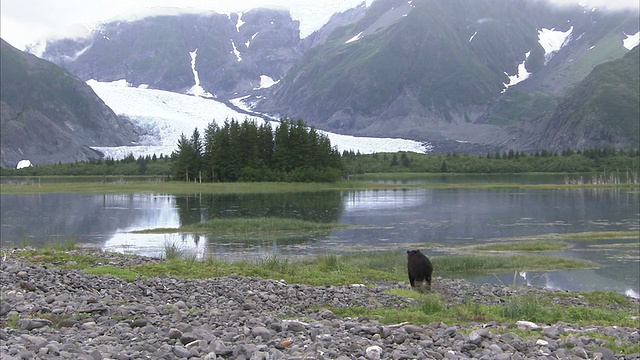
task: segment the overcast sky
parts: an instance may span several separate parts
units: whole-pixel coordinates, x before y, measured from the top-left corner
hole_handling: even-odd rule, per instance
[[[220,13],[239,12],[258,7],[273,7],[296,8],[313,6],[319,8],[337,6],[343,7],[347,4],[354,6],[364,0],[207,0],[54,0],[1,0],[0,5],[0,36],[14,46],[20,49],[54,31],[58,31],[75,24],[91,23],[110,19],[129,11],[161,6],[166,7],[196,8],[216,11]],[[594,7],[623,7],[638,11],[638,0],[580,0]],[[574,4],[579,0],[548,0],[557,3],[569,3]],[[372,0],[366,0],[369,5]],[[292,13],[295,20],[297,15]]]

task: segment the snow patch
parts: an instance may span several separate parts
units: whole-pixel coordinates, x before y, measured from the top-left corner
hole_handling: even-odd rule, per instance
[[[240,32],[240,27],[246,22],[242,21],[242,19],[243,13],[238,13],[238,19],[236,24],[236,28],[237,32]]]
[[[538,31],[538,35],[539,43],[543,48],[545,52],[545,66],[556,52],[560,50],[570,39],[573,29],[572,25],[568,30],[564,32],[556,30],[554,28],[548,29],[544,28]]]
[[[245,45],[248,49],[251,43],[254,39],[258,33],[257,31],[256,33],[251,36],[250,40],[245,43]]]
[[[479,32],[476,30],[473,35],[469,38],[468,42],[470,43],[477,34]]]
[[[228,100],[230,103],[240,109],[246,111],[252,111],[252,107],[251,105],[246,103],[244,100],[250,97],[252,95],[247,95],[242,97]]]
[[[623,46],[629,50],[631,50],[640,44],[640,32],[638,32],[632,35],[629,35],[625,33],[626,39],[623,40]]]
[[[20,160],[17,164],[16,169],[20,169],[30,167],[32,166],[32,163],[29,161],[31,160]]]
[[[233,53],[234,53],[236,57],[238,62],[241,62],[242,60],[242,59],[241,55],[236,46],[233,40],[231,40],[231,42],[233,49]]]
[[[266,75],[261,75],[260,78],[260,86],[253,89],[256,90],[261,89],[268,88],[278,83],[280,81],[275,81],[270,77]]]
[[[93,44],[89,44],[89,45],[75,53],[75,54],[71,56],[65,55],[63,56],[66,61],[74,61],[76,60],[88,50],[92,47]]]
[[[502,83],[506,87],[502,91],[503,94],[508,88],[517,84],[527,79],[531,74],[527,70],[525,64],[531,52],[527,52],[525,55],[525,60],[518,65],[518,71],[516,75],[510,75],[505,72],[509,79],[509,83]]]
[[[346,41],[345,40],[345,44],[346,44],[357,41],[358,40],[362,38],[362,36],[363,32],[361,32],[359,33],[353,37]]]
[[[187,92],[188,95],[194,95],[194,96],[211,98],[216,97],[208,92],[201,86],[198,72],[197,72],[196,68],[197,48],[193,52],[189,52],[191,59],[191,66],[194,77],[194,85]]]

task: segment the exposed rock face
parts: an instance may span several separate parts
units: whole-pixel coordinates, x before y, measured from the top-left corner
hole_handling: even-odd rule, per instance
[[[102,102],[88,85],[67,71],[53,64],[18,50],[2,40],[1,47],[2,60],[1,67],[0,115],[1,119],[0,167],[15,167],[20,160],[26,159],[37,165],[61,162],[69,162],[99,158],[101,154],[91,149],[90,146],[116,146],[130,144],[137,139],[133,126],[129,121],[120,118]]]
[[[298,48],[300,43],[298,22],[293,20],[286,10],[255,9],[244,13],[225,15],[212,12],[200,14],[189,14],[148,17],[138,21],[109,23],[90,33],[85,38],[56,40],[48,42],[42,57],[64,67],[84,80],[113,81],[124,79],[134,86],[145,84],[153,88],[186,93],[195,83],[191,53],[196,52],[195,67],[202,87],[207,91],[223,98],[233,97],[259,87],[261,76],[268,76],[277,82],[301,56]]]

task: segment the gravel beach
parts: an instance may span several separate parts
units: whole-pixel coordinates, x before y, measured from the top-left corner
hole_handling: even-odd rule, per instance
[[[417,305],[416,300],[390,295],[385,290],[408,287],[407,283],[386,282],[340,286],[311,286],[236,275],[199,280],[159,277],[129,281],[111,276],[95,276],[79,271],[29,263],[9,252],[4,252],[0,268],[1,301],[0,312],[0,359],[168,359],[412,359],[639,359],[640,348],[632,355],[614,354],[601,335],[615,338],[620,346],[640,345],[640,329],[615,326],[581,326],[567,323],[535,324],[531,322],[450,324],[439,322],[421,325],[405,323],[383,324],[372,318],[340,318],[328,309],[342,307],[404,307]],[[553,294],[552,289],[473,284],[466,281],[435,278],[432,291],[440,293],[446,306],[469,301],[485,304],[500,304],[511,296]],[[107,253],[93,253],[104,265],[127,266],[144,262],[162,260]],[[565,306],[590,306],[582,296],[555,296],[553,301]],[[636,316],[638,312],[638,300],[633,300]]]

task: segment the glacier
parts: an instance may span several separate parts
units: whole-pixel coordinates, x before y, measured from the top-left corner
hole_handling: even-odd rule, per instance
[[[196,128],[202,133],[209,123],[214,122],[222,127],[226,120],[234,119],[238,121],[249,120],[259,124],[269,121],[274,128],[279,124],[274,120],[265,120],[260,117],[244,114],[233,109],[221,102],[212,99],[153,89],[130,87],[125,81],[105,82],[90,80],[86,82],[93,90],[116,114],[128,117],[143,132],[139,142],[129,146],[107,147],[92,147],[96,150],[113,159],[121,159],[133,153],[134,157],[145,156],[170,156],[173,151],[177,149],[177,142],[182,133],[189,138]],[[378,152],[394,152],[401,151],[427,153],[433,150],[432,144],[405,139],[391,138],[360,137],[330,133],[318,129],[319,133],[327,135],[332,145],[340,151],[351,151],[367,154]]]

